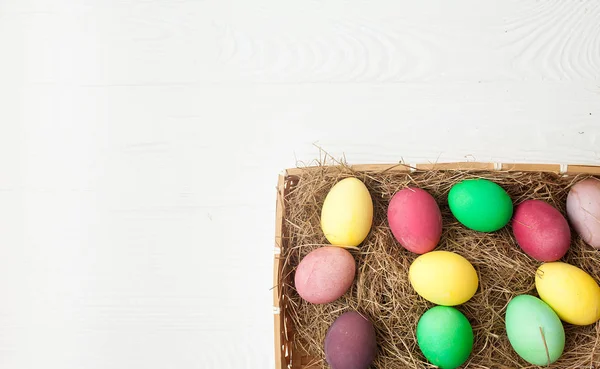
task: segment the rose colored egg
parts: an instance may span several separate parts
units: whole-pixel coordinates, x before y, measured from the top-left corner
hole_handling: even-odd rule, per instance
[[[322,304],[334,301],[340,297],[349,289],[353,282],[355,275],[355,261],[353,257],[346,249],[333,246],[325,246],[314,250],[304,257],[298,265],[295,275],[295,287],[300,296],[307,301],[314,304]]]
[[[418,188],[406,188],[396,193],[392,198],[388,207],[387,217],[390,228],[395,238],[403,247],[412,252],[419,254],[423,254],[433,250],[437,245],[440,239],[442,230],[442,220],[440,210],[434,198],[425,190]]]
[[[324,349],[327,362],[332,369],[368,369],[373,361],[377,352],[376,335],[373,325],[367,318],[355,311],[350,311],[339,316],[329,328],[326,335],[324,345]]]
[[[589,178],[578,183],[573,186],[570,191],[567,198],[567,215],[573,227],[582,239],[587,243],[596,249],[600,249],[600,180],[593,178]]]
[[[512,222],[513,232],[516,240],[520,247],[531,257],[539,261],[557,261],[565,255],[570,245],[571,235],[568,222],[558,210],[546,202],[541,200],[527,200],[516,207]]]

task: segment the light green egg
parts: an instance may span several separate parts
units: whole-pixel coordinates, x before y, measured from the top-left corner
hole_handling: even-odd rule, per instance
[[[557,361],[563,352],[565,343],[565,335],[563,326],[558,316],[545,302],[531,295],[520,295],[513,298],[508,304],[505,319],[507,335],[512,346],[518,355],[530,364],[539,365],[548,365]]]

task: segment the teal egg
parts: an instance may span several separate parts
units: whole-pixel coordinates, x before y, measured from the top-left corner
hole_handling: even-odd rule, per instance
[[[450,209],[452,213],[460,223],[471,229],[482,232],[492,232],[498,230],[506,225],[510,220],[513,214],[513,206],[511,198],[503,188],[494,182],[484,179],[468,179],[455,184],[451,189],[448,195],[448,201]]]
[[[553,363],[562,355],[565,344],[565,334],[563,326],[558,316],[545,302],[531,295],[520,295],[513,298],[507,306],[505,321],[508,338],[515,352],[528,363],[541,366]]]
[[[456,308],[445,306],[435,306],[424,313],[421,317],[417,325],[416,334],[419,347],[428,361],[442,369],[454,369],[464,364],[469,357],[472,351],[474,339],[472,328],[470,323],[466,317]]]

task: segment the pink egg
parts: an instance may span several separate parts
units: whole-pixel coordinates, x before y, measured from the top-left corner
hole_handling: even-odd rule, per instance
[[[573,186],[570,191],[567,198],[567,215],[573,227],[584,241],[596,249],[600,249],[600,180],[594,178],[590,178],[577,183]]]
[[[539,261],[557,261],[565,255],[570,245],[571,235],[568,222],[558,210],[546,202],[541,200],[527,200],[516,207],[512,223],[513,232],[517,242],[526,254]]]
[[[418,188],[406,188],[396,193],[391,200],[388,209],[387,215],[390,228],[395,238],[403,247],[412,252],[419,254],[423,254],[433,250],[437,245],[440,239],[442,230],[442,220],[440,210],[434,198],[425,190]]]
[[[322,304],[334,301],[343,295],[349,289],[353,282],[355,275],[355,261],[352,255],[344,248],[331,246],[325,246],[314,250],[304,257],[299,264],[296,270],[295,277],[295,286],[297,291],[302,298],[307,301],[314,304]]]

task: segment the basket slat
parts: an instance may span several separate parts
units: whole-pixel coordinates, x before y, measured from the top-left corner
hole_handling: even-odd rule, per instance
[[[567,174],[573,175],[578,174],[583,174],[600,175],[600,166],[580,165],[569,165],[568,167]]]
[[[459,162],[455,163],[437,163],[417,164],[416,167],[419,170],[456,170],[467,171],[465,170],[474,171],[481,171],[494,170],[496,164],[492,163],[470,162]]]
[[[545,172],[560,173],[562,167],[558,164],[524,164],[520,163],[516,164],[508,163],[504,163],[500,166],[502,171],[525,172]]]
[[[286,174],[279,174],[277,189],[276,212],[275,243],[274,261],[273,294],[274,324],[274,336],[275,340],[274,344],[276,365],[277,369],[287,368],[288,365],[286,355],[283,338],[284,338],[284,312],[281,311],[281,289],[280,282],[283,267],[280,255],[283,250],[283,244],[282,240],[283,234],[284,206],[285,182]]]

